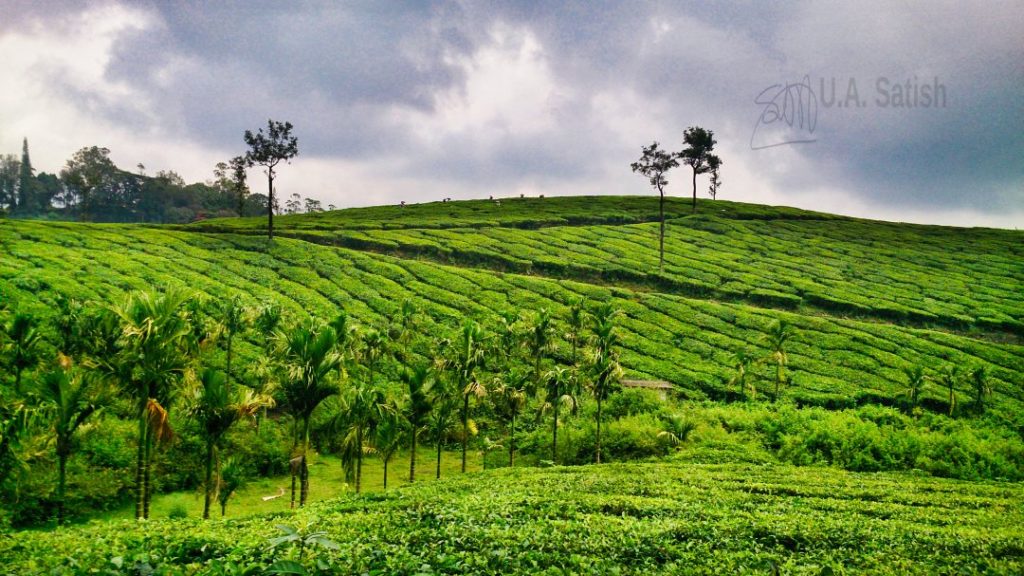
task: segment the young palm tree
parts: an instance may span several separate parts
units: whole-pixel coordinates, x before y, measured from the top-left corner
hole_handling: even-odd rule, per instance
[[[728,383],[729,388],[735,384],[738,395],[746,395],[749,399],[753,399],[756,395],[756,390],[752,382],[748,382],[747,376],[750,365],[753,360],[748,351],[744,349],[739,349],[732,354],[730,360],[730,364],[735,370],[734,374]]]
[[[242,487],[245,482],[245,470],[240,461],[234,458],[230,457],[224,461],[220,474],[217,492],[218,500],[221,510],[222,517],[225,516],[227,503],[236,490]]]
[[[5,350],[6,362],[15,373],[15,391],[20,394],[22,389],[23,372],[36,368],[41,358],[40,347],[43,338],[37,328],[37,320],[30,313],[16,312],[4,326],[4,335],[8,341]]]
[[[428,365],[420,365],[411,369],[405,368],[400,375],[407,391],[402,411],[409,428],[411,446],[409,474],[409,482],[414,483],[415,475],[417,452],[417,444],[419,432],[425,427],[432,408],[429,396],[432,382],[432,376]]]
[[[523,335],[520,324],[521,318],[518,310],[512,310],[501,313],[498,319],[497,337],[495,341],[496,347],[496,351],[504,363],[508,364],[518,357],[524,343]]]
[[[64,523],[66,484],[66,465],[73,451],[73,437],[78,428],[106,404],[109,398],[96,379],[83,378],[80,374],[71,372],[70,359],[61,355],[60,367],[43,375],[36,390],[36,395],[44,412],[49,418],[51,432],[55,440],[58,463],[57,508],[57,521],[59,525]]]
[[[82,350],[83,340],[81,336],[81,328],[84,310],[82,304],[77,300],[60,294],[56,299],[57,314],[52,321],[58,337],[58,351],[70,357],[77,357]]]
[[[527,344],[533,363],[533,377],[527,392],[529,396],[533,397],[542,384],[542,373],[543,362],[554,349],[554,335],[555,331],[550,312],[546,309],[541,309],[527,334]]]
[[[206,445],[205,462],[204,503],[203,518],[208,520],[211,505],[218,482],[214,482],[215,475],[219,477],[219,471],[215,469],[217,458],[217,452],[225,435],[236,422],[247,417],[253,417],[265,406],[272,403],[271,399],[255,395],[252,391],[236,392],[229,387],[225,374],[212,368],[207,368],[201,375],[199,384],[194,391],[189,413],[196,420]]]
[[[979,413],[984,413],[985,407],[985,398],[991,395],[993,391],[989,380],[987,371],[984,366],[979,366],[972,370],[970,374],[971,382],[975,395],[975,406]]]
[[[907,380],[906,396],[909,403],[909,408],[912,410],[918,407],[923,392],[928,379],[924,371],[923,367],[919,366],[905,367],[903,370]]]
[[[402,302],[401,308],[392,318],[389,325],[388,334],[390,340],[393,344],[393,354],[401,364],[406,364],[412,359],[412,346],[419,324],[419,310],[411,300],[407,299]]]
[[[787,381],[786,370],[788,359],[785,349],[787,343],[796,336],[792,328],[785,320],[779,320],[771,324],[763,338],[766,342],[770,352],[766,359],[775,365],[775,385],[773,397],[773,402],[778,401],[781,385]]]
[[[429,428],[435,439],[436,445],[436,478],[441,478],[442,449],[446,437],[455,423],[459,395],[442,373],[438,373],[430,392],[430,403],[432,407],[429,416]]]
[[[618,348],[622,343],[616,329],[615,320],[620,313],[609,304],[604,304],[597,307],[592,314],[592,336],[591,340],[592,350],[591,366],[593,376],[592,383],[593,393],[597,401],[596,454],[596,462],[601,464],[601,440],[602,406],[603,402],[620,381],[623,371],[619,363]]]
[[[461,472],[466,473],[468,439],[470,435],[470,401],[471,397],[482,398],[487,394],[486,386],[477,378],[476,372],[483,362],[485,357],[485,349],[483,341],[483,329],[475,322],[467,320],[463,326],[458,339],[453,347],[449,365],[453,375],[453,380],[461,395],[462,405],[460,416],[462,427],[462,434],[461,443],[462,451]]]
[[[943,384],[948,390],[948,401],[949,409],[948,416],[953,417],[957,404],[957,400],[955,388],[960,383],[961,377],[961,372],[958,365],[953,364],[948,366],[940,373],[940,379]]]
[[[383,489],[387,491],[388,481],[388,469],[389,463],[400,447],[405,437],[405,423],[397,406],[391,405],[384,412],[385,416],[376,428],[373,440],[374,449],[383,464]]]
[[[527,397],[524,385],[529,379],[529,375],[513,370],[496,380],[494,393],[492,399],[496,416],[508,427],[509,467],[514,466],[516,421],[526,404]]]
[[[365,383],[361,383],[351,388],[341,404],[341,410],[332,424],[332,428],[342,430],[345,434],[342,444],[343,465],[353,472],[356,494],[361,493],[361,481],[363,456],[367,450],[367,441],[372,438],[379,424],[385,419],[390,408],[384,392]]]
[[[184,379],[191,368],[193,347],[192,330],[184,309],[189,297],[184,291],[170,291],[162,295],[147,293],[133,293],[119,306],[113,309],[119,320],[121,328],[117,354],[107,358],[92,358],[98,368],[108,376],[120,379],[120,385],[134,399],[138,424],[138,442],[135,475],[136,518],[147,518],[150,498],[150,473],[153,446],[158,441],[168,439],[170,431],[167,421],[167,407],[175,390]]]
[[[567,392],[573,385],[575,378],[574,370],[564,367],[557,367],[545,374],[545,402],[543,409],[552,410],[552,438],[551,457],[552,463],[557,464],[558,419],[561,405],[566,404],[572,407],[576,406],[576,398],[571,392]]]
[[[243,334],[249,328],[249,310],[244,306],[240,297],[236,295],[228,300],[219,303],[215,306],[216,314],[216,319],[225,338],[226,352],[225,372],[227,384],[230,388],[233,376],[232,368],[233,348],[233,341],[235,337]]]
[[[309,487],[308,472],[308,460],[310,419],[314,411],[323,401],[339,392],[338,380],[342,372],[343,362],[342,356],[336,351],[337,336],[333,328],[309,325],[294,328],[282,336],[282,351],[286,376],[281,389],[285,407],[296,421],[299,442],[298,469],[301,484],[299,505],[303,506],[307,500]]]

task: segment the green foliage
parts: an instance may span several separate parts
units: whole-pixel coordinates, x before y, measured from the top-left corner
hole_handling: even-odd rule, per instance
[[[297,572],[515,574],[558,573],[619,574],[734,573],[821,573],[824,566],[849,573],[898,574],[976,573],[1013,574],[1021,572],[1022,489],[1016,484],[970,484],[903,474],[857,474],[828,469],[773,465],[659,463],[538,469],[507,469],[416,486],[372,498],[351,496],[291,513],[206,524],[193,520],[154,520],[140,525],[119,522],[51,533],[37,532],[0,540],[0,556],[11,573],[87,572],[93,570],[129,573],[143,563],[158,573],[264,573],[274,565]]]

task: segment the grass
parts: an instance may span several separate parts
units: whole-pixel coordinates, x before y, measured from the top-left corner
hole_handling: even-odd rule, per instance
[[[290,476],[254,479],[234,494],[227,504],[225,518],[237,518],[258,514],[282,512],[290,510]],[[328,455],[318,455],[311,460],[309,503],[327,500],[354,493],[354,485],[345,482],[339,458]],[[203,495],[199,490],[192,492],[178,492],[155,495],[151,505],[151,518],[168,518],[173,510],[182,509],[190,519],[202,517]],[[362,489],[366,492],[383,492],[383,464],[378,458],[370,456],[363,461]],[[389,464],[388,475],[389,491],[408,484],[409,454],[398,453]],[[435,481],[436,452],[432,449],[418,450],[416,479],[419,483]],[[461,473],[461,453],[444,451],[442,458],[442,479]],[[128,520],[134,518],[134,504],[129,504],[117,510],[99,514],[87,520],[105,522],[116,520]],[[471,453],[467,461],[468,472],[481,471],[482,459],[478,453]],[[221,518],[219,504],[214,502],[210,517]],[[282,488],[285,495],[275,499],[264,501],[263,496],[277,495]]]

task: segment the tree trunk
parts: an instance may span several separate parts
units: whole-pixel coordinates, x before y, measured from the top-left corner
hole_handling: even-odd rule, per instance
[[[383,490],[385,491],[387,490],[388,476],[388,459],[384,459],[383,464],[384,469],[383,480]]]
[[[58,448],[59,470],[57,497],[58,499],[57,506],[57,524],[59,526],[64,524],[66,482],[66,468],[67,460],[69,455],[66,450]]]
[[[300,473],[300,507],[304,506],[307,500],[309,488],[308,469],[309,428],[309,418],[305,417],[303,424],[302,447],[302,455]]]
[[[664,257],[664,243],[665,229],[664,206],[664,199],[665,201],[664,193],[659,186],[659,192],[660,196],[659,207],[660,234],[659,239],[659,272],[663,269]]]
[[[145,457],[143,477],[143,496],[144,498],[143,517],[148,520],[150,516],[151,492],[152,488],[151,483],[151,476],[154,438],[151,433],[147,435],[145,451]]]
[[[361,493],[361,480],[362,462],[363,452],[362,429],[360,425],[357,429],[357,455],[355,485],[355,489],[357,494]]]
[[[412,431],[410,460],[409,477],[409,482],[414,484],[415,478],[416,457],[417,445],[417,432],[414,427]]]
[[[436,479],[441,479],[441,469],[442,447],[442,441],[439,437],[437,443],[437,450],[436,473]]]
[[[225,515],[226,511],[226,501],[224,501],[220,503],[221,513],[222,519]]]
[[[272,169],[268,168],[268,239],[273,240],[273,215],[274,201],[273,180],[274,178]]]
[[[696,183],[697,169],[695,165],[693,168],[692,182],[693,188],[692,211],[694,213],[696,213]]]
[[[205,489],[204,500],[203,519],[209,519],[210,509],[213,491],[212,489],[213,465],[213,454],[214,446],[212,440],[207,440],[205,470]]]
[[[229,332],[227,340],[226,361],[226,377],[225,384],[230,392],[231,379],[232,349],[233,332]]]
[[[557,441],[558,419],[560,401],[557,398],[553,403],[553,408],[552,437],[552,463],[557,465]]]
[[[145,459],[145,448],[147,441],[147,434],[148,430],[143,412],[139,411],[139,417],[138,429],[138,442],[136,459],[135,480],[134,491],[135,489],[135,519],[143,519],[144,498],[143,485],[143,470]]]
[[[469,394],[464,394],[464,403],[462,413],[463,434],[462,437],[462,447],[461,472],[466,473],[467,456],[468,426]]]
[[[516,416],[513,412],[511,420],[511,424],[509,444],[509,467],[514,467],[515,439],[515,424]]]
[[[597,399],[597,416],[596,439],[596,463],[601,464],[601,432],[602,410],[602,404],[600,394]]]

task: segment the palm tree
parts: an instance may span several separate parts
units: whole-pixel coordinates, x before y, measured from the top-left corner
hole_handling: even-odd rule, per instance
[[[970,372],[971,381],[975,394],[975,405],[979,413],[983,413],[985,409],[984,398],[992,394],[992,389],[990,385],[986,368],[983,366],[978,366]]]
[[[405,435],[405,429],[403,420],[396,406],[390,405],[384,412],[385,416],[377,426],[375,432],[373,442],[375,451],[383,463],[383,489],[387,491],[388,479],[388,469],[389,463],[400,447]]]
[[[71,363],[68,357],[60,355],[61,366],[44,374],[39,383],[36,394],[45,414],[49,416],[51,431],[55,440],[58,464],[57,511],[57,525],[64,524],[64,510],[66,487],[66,465],[73,451],[73,437],[78,428],[99,410],[109,399],[97,384],[97,380],[84,378],[79,374],[71,372]]]
[[[561,404],[565,403],[575,408],[576,398],[572,393],[565,393],[566,388],[569,388],[575,379],[573,371],[564,367],[557,367],[545,374],[546,392],[544,409],[550,409],[552,413],[552,440],[551,457],[552,463],[557,464],[558,421]]]
[[[906,377],[907,381],[906,395],[909,402],[909,406],[912,410],[918,407],[920,400],[922,394],[928,378],[925,373],[923,367],[919,366],[905,367],[903,371]]]
[[[503,313],[499,316],[496,343],[497,351],[503,361],[507,364],[516,358],[523,345],[523,334],[519,325],[521,320],[520,315],[518,310],[511,310]]]
[[[458,401],[458,395],[446,378],[443,377],[443,373],[438,373],[431,388],[430,401],[432,408],[430,412],[429,427],[436,441],[436,478],[441,478],[441,471],[442,449],[445,438],[454,424]]]
[[[410,369],[406,368],[399,374],[407,390],[404,403],[403,414],[409,426],[411,446],[409,476],[409,483],[415,482],[415,473],[417,453],[417,444],[419,432],[425,426],[432,407],[428,395],[431,389],[432,377],[429,366],[424,364]]]
[[[225,336],[226,352],[225,372],[227,385],[230,387],[233,375],[232,370],[233,342],[235,336],[243,334],[249,325],[249,314],[240,297],[236,295],[228,300],[221,302],[215,306],[217,321],[222,332]]]
[[[569,308],[568,325],[569,330],[566,334],[566,340],[571,344],[571,366],[578,366],[578,350],[583,338],[583,333],[586,322],[586,298],[581,296],[572,301]]]
[[[514,467],[516,419],[526,405],[527,396],[524,386],[529,379],[529,374],[512,370],[503,376],[496,379],[494,393],[492,401],[496,415],[507,427],[509,431],[509,466]]]
[[[389,339],[394,343],[394,355],[401,363],[406,364],[411,360],[411,351],[413,339],[416,335],[419,322],[419,311],[412,300],[407,299],[402,302],[401,307],[391,320],[388,332]]]
[[[736,371],[728,383],[729,388],[735,384],[737,393],[740,397],[745,394],[751,399],[756,396],[756,390],[752,382],[748,382],[747,375],[750,365],[753,360],[748,351],[744,349],[738,349],[732,355],[730,359],[730,364]]]
[[[237,421],[247,417],[253,417],[261,408],[273,402],[268,398],[259,396],[248,390],[243,393],[233,392],[229,386],[225,374],[212,368],[206,368],[201,375],[199,384],[193,392],[192,404],[189,409],[190,414],[197,422],[205,443],[205,486],[203,518],[208,519],[216,487],[219,483],[214,483],[216,454],[224,436]]]
[[[169,291],[162,295],[141,292],[130,294],[123,304],[112,309],[120,321],[121,335],[118,341],[118,354],[107,358],[91,358],[97,368],[109,377],[118,378],[122,387],[135,401],[138,424],[138,441],[135,476],[136,518],[147,518],[150,498],[150,472],[154,442],[169,440],[170,434],[167,417],[167,407],[176,388],[185,378],[191,368],[193,347],[192,330],[184,309],[189,296],[183,291]]]
[[[242,487],[245,482],[245,470],[240,461],[232,457],[228,457],[224,462],[220,474],[217,495],[221,510],[222,517],[225,516],[227,503],[236,490]]]
[[[389,407],[384,392],[365,383],[352,387],[341,405],[341,410],[332,424],[332,428],[343,430],[345,434],[343,441],[343,465],[354,473],[356,494],[361,493],[361,479],[363,455],[367,450],[367,440],[372,437],[381,421],[386,418]]]
[[[550,312],[546,309],[541,309],[537,315],[533,324],[530,328],[527,335],[527,344],[533,363],[533,378],[527,391],[530,396],[534,396],[541,384],[543,360],[554,350],[554,329]]]
[[[83,342],[81,335],[81,326],[83,318],[83,306],[78,300],[59,294],[56,299],[57,314],[53,319],[54,328],[58,336],[58,351],[68,356],[74,357],[80,353]]]
[[[788,359],[785,349],[786,343],[795,338],[795,333],[786,320],[778,320],[771,324],[768,330],[763,337],[769,349],[769,355],[765,358],[775,365],[775,385],[773,397],[773,402],[778,400],[781,385],[787,381],[786,370]]]
[[[462,434],[461,443],[462,451],[461,472],[466,473],[467,457],[467,446],[470,433],[470,401],[471,397],[482,398],[487,394],[486,386],[477,378],[476,371],[483,362],[485,355],[485,349],[483,345],[483,330],[477,323],[468,319],[463,325],[459,338],[452,349],[449,365],[453,373],[456,389],[460,391],[462,402],[461,414]]]
[[[622,344],[615,325],[615,320],[621,312],[608,304],[602,304],[596,308],[592,314],[592,353],[591,364],[593,376],[592,383],[593,392],[597,402],[596,453],[596,462],[601,464],[601,440],[602,404],[619,382],[622,375],[622,369],[618,359],[618,347]]]
[[[279,342],[277,330],[282,318],[282,313],[279,306],[271,302],[264,304],[254,311],[252,324],[262,341],[263,354],[254,365],[250,365],[248,383],[253,390],[260,394],[267,396],[272,396],[277,386],[277,367],[274,358],[274,348]],[[260,433],[262,420],[266,418],[267,407],[264,407],[256,416],[256,432]]]
[[[343,358],[336,350],[337,336],[333,328],[311,325],[299,326],[282,335],[282,352],[286,376],[281,389],[285,407],[296,421],[299,442],[298,469],[301,484],[299,505],[303,506],[307,500],[309,487],[308,472],[308,461],[310,418],[322,401],[339,393],[338,378],[342,371]]]
[[[6,363],[13,369],[15,376],[15,391],[21,394],[23,373],[36,367],[40,360],[40,346],[43,338],[37,328],[37,320],[30,314],[22,312],[16,312],[4,327],[4,334],[8,342],[5,348]]]
[[[960,367],[955,364],[947,365],[940,375],[940,379],[947,389],[948,393],[949,416],[953,417],[955,409],[957,405],[957,401],[955,388],[959,383],[961,379],[961,374]]]

